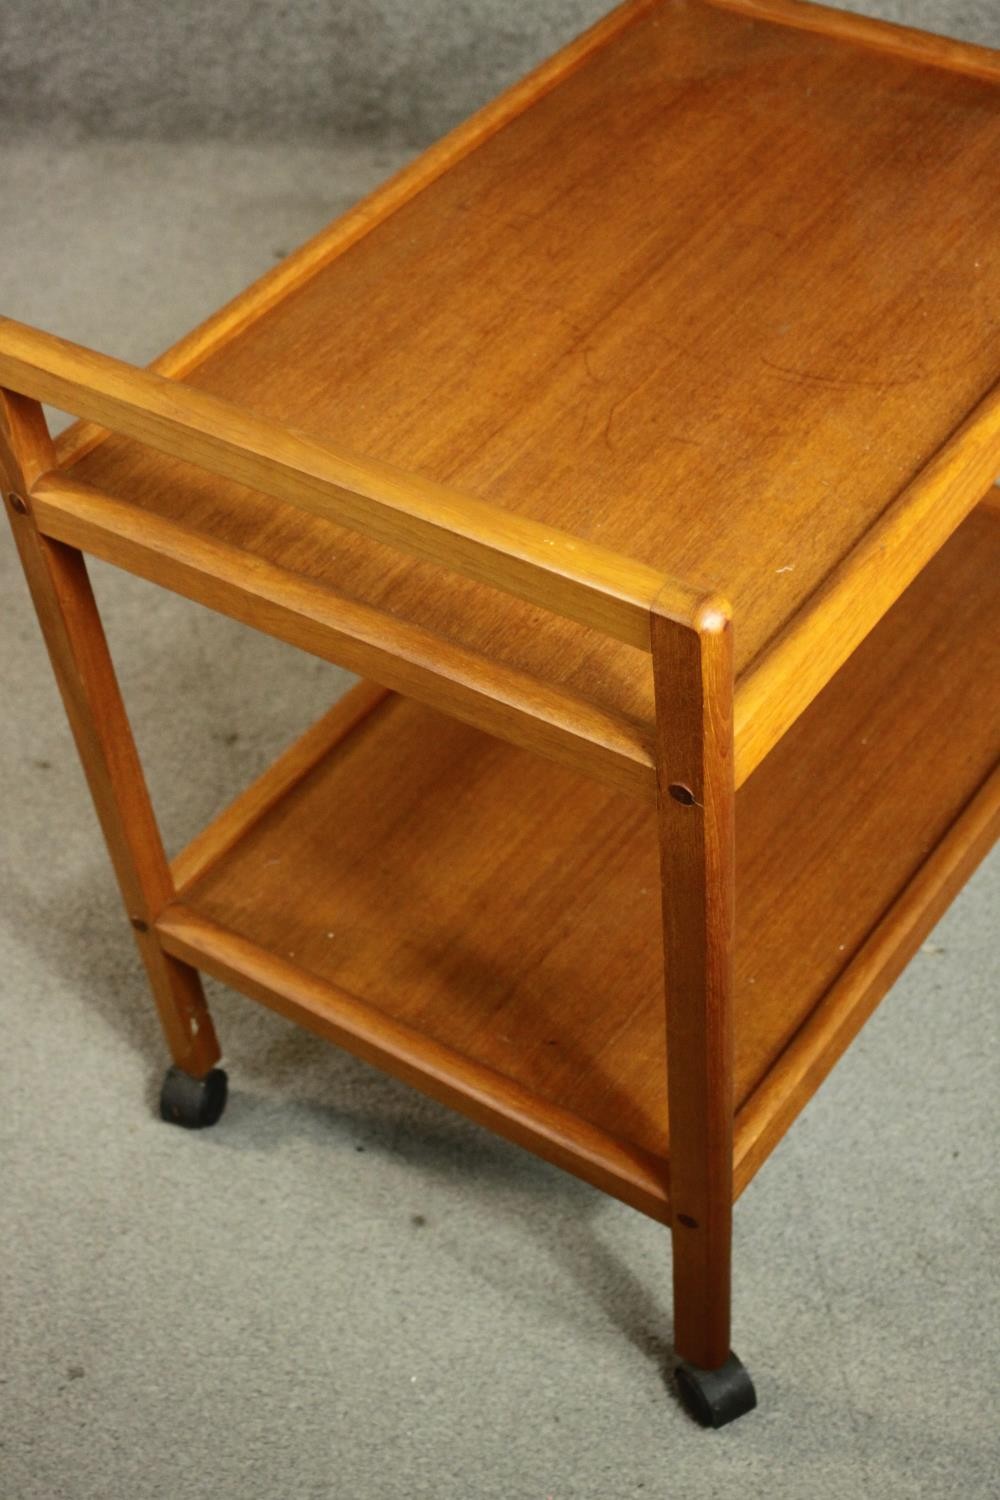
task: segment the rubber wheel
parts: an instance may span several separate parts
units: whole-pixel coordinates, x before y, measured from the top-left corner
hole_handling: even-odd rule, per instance
[[[703,1427],[720,1428],[754,1409],[757,1404],[756,1393],[749,1373],[735,1354],[731,1353],[726,1363],[716,1370],[705,1370],[690,1364],[682,1363],[676,1368],[675,1376],[678,1393],[687,1411]]]
[[[226,1072],[220,1068],[213,1069],[201,1079],[196,1078],[176,1066],[171,1066],[165,1074],[160,1097],[160,1112],[162,1120],[190,1129],[205,1128],[215,1124],[220,1118],[225,1108],[228,1083]]]

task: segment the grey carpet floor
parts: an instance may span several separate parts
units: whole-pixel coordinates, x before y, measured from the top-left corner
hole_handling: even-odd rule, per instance
[[[837,1500],[996,1495],[996,949],[1000,862],[981,869],[737,1208],[735,1342],[756,1373],[761,1410],[719,1435],[695,1429],[669,1395],[669,1243],[659,1227],[217,986],[209,986],[232,1080],[231,1106],[217,1130],[193,1136],[158,1123],[153,1103],[165,1056],[11,546],[1,543],[0,970],[3,1165],[0,1492],[7,1500],[300,1500],[476,1500],[612,1500],[661,1496]],[[24,145],[3,154],[0,188],[16,209],[0,221],[0,308],[131,359],[145,360],[387,170],[389,154],[361,149]],[[345,676],[125,577],[93,570],[168,845],[177,848],[345,686]]]
[[[0,123],[6,137],[56,129],[87,138],[286,140],[335,133],[374,138],[395,134],[406,140],[432,139],[612,7],[609,0],[354,0],[286,0],[282,5],[246,0],[139,5],[135,0],[101,0],[99,5],[62,0],[3,0],[0,18]],[[996,45],[1000,25],[996,0],[845,0],[847,8]]]

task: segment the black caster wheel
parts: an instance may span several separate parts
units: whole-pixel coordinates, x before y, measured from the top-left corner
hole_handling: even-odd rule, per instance
[[[682,1363],[677,1367],[675,1375],[678,1392],[683,1404],[691,1416],[703,1426],[715,1428],[722,1427],[754,1409],[757,1404],[756,1394],[750,1375],[736,1355],[732,1351],[725,1364],[714,1370],[706,1370],[690,1364]]]
[[[160,1111],[162,1120],[191,1129],[204,1128],[215,1124],[224,1112],[227,1096],[227,1076],[224,1070],[217,1068],[211,1070],[204,1078],[198,1079],[176,1066],[171,1066],[165,1074],[160,1097]]]

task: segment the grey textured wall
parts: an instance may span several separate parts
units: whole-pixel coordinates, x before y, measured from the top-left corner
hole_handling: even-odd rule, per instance
[[[603,0],[253,0],[0,0],[0,124],[8,137],[44,132],[80,140],[97,137],[181,140],[206,136],[246,140],[314,139],[336,133],[420,143],[443,131],[611,6]],[[852,8],[1000,46],[1000,0],[844,0]]]

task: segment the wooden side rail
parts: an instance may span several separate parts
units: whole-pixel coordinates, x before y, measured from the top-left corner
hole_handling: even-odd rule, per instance
[[[742,1193],[764,1161],[862,1027],[1000,835],[1000,767],[999,763],[890,907],[750,1097],[743,1102],[735,1124],[734,1195]]]
[[[28,503],[37,528],[44,536],[93,555],[217,611],[423,702],[499,737],[575,768],[644,801],[656,800],[651,728],[622,718],[573,693],[486,659],[478,654],[224,542],[110,496],[59,471],[51,471],[31,485]]]
[[[365,1061],[371,1063],[618,1198],[660,1222],[670,1221],[666,1162],[535,1095],[514,1080],[420,1032],[374,1006],[185,905],[180,900],[167,905],[157,920],[156,933],[168,953],[238,990]]]
[[[719,8],[741,13],[754,20],[811,32],[847,43],[992,82],[1000,81],[1000,50],[920,30],[876,17],[846,11],[809,0],[707,0]]]
[[[667,600],[670,612],[685,622],[693,617],[704,591],[666,578],[654,569],[554,529],[376,461],[361,458],[192,387],[137,368],[5,318],[0,318],[0,386],[101,424],[168,454],[506,592],[648,651],[650,647],[650,610],[654,600]]]
[[[993,505],[994,484],[1000,464],[1000,384],[999,380],[881,515],[770,644],[740,676],[735,705],[736,785],[742,784],[978,504]]]

